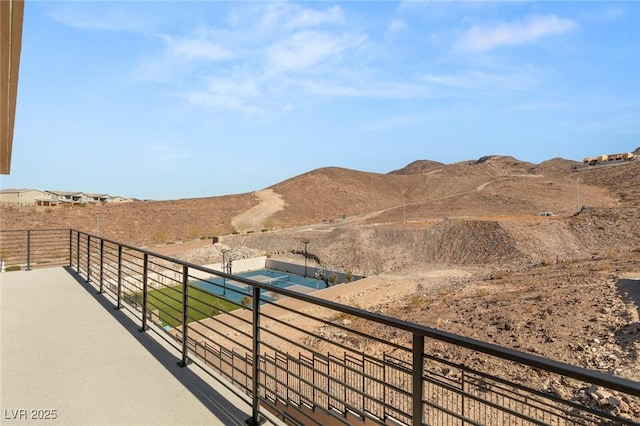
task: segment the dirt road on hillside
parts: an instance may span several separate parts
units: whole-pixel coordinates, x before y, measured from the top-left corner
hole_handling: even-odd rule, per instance
[[[243,213],[232,218],[231,222],[235,230],[240,232],[253,231],[259,231],[264,228],[266,222],[272,215],[281,210],[283,210],[286,204],[279,193],[278,194],[271,189],[266,189],[254,193],[260,199],[260,203]]]

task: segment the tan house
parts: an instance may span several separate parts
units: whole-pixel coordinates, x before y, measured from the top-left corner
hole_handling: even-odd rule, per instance
[[[94,194],[87,193],[86,192],[87,202],[92,203],[105,203],[109,202],[111,197],[107,194]]]
[[[0,203],[7,204],[25,206],[37,205],[39,200],[48,199],[52,198],[47,192],[34,189],[5,189],[0,191]]]
[[[108,201],[108,202],[117,203],[121,203],[134,201],[132,199],[123,197],[121,196],[111,196]]]
[[[26,206],[50,206],[67,205],[90,204],[123,203],[132,201],[132,199],[119,196],[111,196],[107,194],[96,194],[79,192],[59,191],[44,191],[33,189],[5,189],[0,191],[0,203],[6,204]]]
[[[84,204],[88,202],[88,198],[87,195],[81,192],[55,191],[46,191],[47,194],[50,194],[50,198],[54,205],[61,204]]]

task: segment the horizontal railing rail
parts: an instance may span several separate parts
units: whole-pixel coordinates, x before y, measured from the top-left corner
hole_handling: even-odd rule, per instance
[[[68,229],[43,229],[39,230],[0,230],[0,259],[3,269],[24,269],[29,270],[34,267],[53,264],[61,264],[68,263],[69,259],[70,242],[69,241],[71,231]]]
[[[251,424],[259,424],[260,416],[270,412],[292,423],[305,424],[470,424],[638,424],[640,405],[640,383],[405,321],[194,264],[79,231],[67,230],[66,239],[69,264],[102,294],[112,299],[116,309],[124,308],[140,321],[140,331],[152,330],[172,344],[181,354],[181,367],[194,362],[226,379],[252,407]]]

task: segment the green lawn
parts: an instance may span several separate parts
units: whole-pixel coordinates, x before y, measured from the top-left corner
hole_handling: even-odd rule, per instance
[[[159,311],[159,316],[163,326],[168,325],[172,327],[176,327],[182,325],[182,286],[178,285],[161,289],[154,289],[149,291],[147,297],[147,306],[150,311]],[[188,293],[189,297],[189,322],[195,321],[215,315],[237,309],[237,305],[209,293],[193,287],[189,287]],[[128,299],[142,303],[142,293],[138,293],[134,295],[124,297],[125,301]]]

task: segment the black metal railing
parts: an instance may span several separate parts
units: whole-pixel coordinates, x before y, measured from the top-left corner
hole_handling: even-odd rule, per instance
[[[4,230],[0,231],[0,261],[5,269],[24,269],[29,270],[35,267],[54,264],[64,264],[69,262],[71,245],[69,239],[72,232],[68,229],[46,229],[44,230]]]
[[[181,367],[193,362],[226,379],[252,408],[251,424],[258,424],[261,416],[269,412],[294,424],[396,424],[419,425],[479,425],[483,424],[554,425],[639,424],[640,383],[403,321],[397,319],[207,268],[75,230],[66,230],[66,255],[74,269],[118,308],[127,309],[140,323],[140,331],[151,330],[172,344],[181,354]]]

